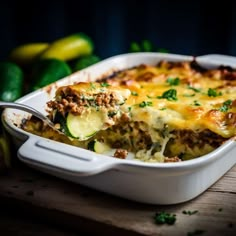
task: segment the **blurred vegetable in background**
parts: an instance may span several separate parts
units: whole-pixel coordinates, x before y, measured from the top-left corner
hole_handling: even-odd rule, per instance
[[[47,43],[29,43],[27,44],[21,45],[15,48],[10,52],[9,56],[9,60],[16,63],[21,66],[29,65],[33,63],[36,59],[45,49],[49,47],[49,44]]]
[[[40,59],[51,58],[55,58],[67,61],[77,58],[80,56],[83,56],[92,54],[94,47],[94,45],[91,39],[86,35],[82,33],[77,33],[57,40],[51,43],[49,47],[39,55]]]
[[[29,85],[29,91],[33,91],[43,87],[71,74],[71,69],[67,63],[65,61],[53,58],[49,58],[49,59],[40,60],[32,66],[32,70],[31,75],[32,79],[31,80],[32,84]]]
[[[140,42],[132,42],[130,45],[129,51],[132,52],[158,52],[167,53],[168,51],[167,49],[161,48],[156,47],[150,40],[145,40],[147,39],[143,40],[139,43]]]
[[[96,55],[89,55],[79,58],[72,63],[72,68],[73,72],[83,69],[87,67],[100,61],[101,59]]]
[[[17,64],[10,62],[5,61],[7,62],[0,62],[0,84],[1,82],[0,91],[0,100],[3,101],[14,101],[22,96],[23,92],[23,83],[24,83],[23,79],[24,79],[23,71]]]
[[[12,63],[12,66],[8,68],[11,72],[13,64],[21,70],[24,78],[24,83],[15,85],[18,87],[18,92],[21,90],[20,96],[12,97],[11,102],[23,95],[30,92],[43,87],[60,79],[69,75],[73,72],[80,70],[101,60],[97,56],[93,55],[94,44],[91,38],[87,35],[83,33],[76,33],[55,40],[51,43],[45,42],[25,43],[27,44],[20,45],[10,51],[7,60]],[[10,81],[21,81],[16,79],[14,75],[7,75],[7,72],[2,72],[1,77],[7,79],[8,77]],[[6,101],[11,101],[5,97],[6,89],[3,87],[0,93],[1,100]]]

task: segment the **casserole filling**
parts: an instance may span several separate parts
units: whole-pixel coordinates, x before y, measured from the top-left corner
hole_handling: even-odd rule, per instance
[[[192,159],[208,153],[215,149],[227,140],[235,136],[236,128],[236,71],[229,67],[221,66],[215,69],[206,69],[201,67],[194,61],[172,62],[162,61],[155,65],[142,64],[135,67],[116,72],[93,83],[79,83],[58,88],[54,99],[48,102],[48,108],[49,116],[67,136],[62,137],[43,125],[31,120],[24,121],[22,125],[23,129],[39,135],[75,145],[100,153],[107,152],[110,148],[115,150],[112,155],[119,158],[125,158],[129,152],[134,153],[136,159],[152,162],[175,162]]]

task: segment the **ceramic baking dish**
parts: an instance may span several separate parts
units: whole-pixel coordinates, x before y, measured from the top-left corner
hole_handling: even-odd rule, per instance
[[[144,203],[159,204],[173,204],[187,201],[194,198],[202,193],[227,172],[236,163],[236,142],[232,139],[214,151],[199,158],[187,161],[175,163],[146,163],[129,158],[125,160],[110,157],[69,145],[46,139],[26,132],[18,127],[22,119],[29,116],[26,112],[10,109],[5,109],[2,118],[4,126],[13,138],[15,145],[17,145],[17,155],[20,160],[32,167],[59,177],[65,179],[108,193],[125,198]],[[112,57],[65,78],[51,85],[27,95],[17,101],[34,107],[44,113],[45,105],[47,101],[53,98],[55,91],[58,86],[70,84],[76,81],[93,81],[104,75],[111,73],[113,71],[130,67],[143,63],[155,64],[162,59],[173,61],[192,60],[194,57],[174,54],[150,53],[131,53]],[[236,66],[236,58],[222,55],[207,55],[196,58],[199,63],[206,67],[215,67],[223,64],[231,66]]]

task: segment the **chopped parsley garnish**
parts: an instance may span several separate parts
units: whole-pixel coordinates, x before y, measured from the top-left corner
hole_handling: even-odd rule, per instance
[[[136,96],[138,96],[138,93],[135,91],[131,91],[131,95]]]
[[[229,100],[225,101],[221,107],[218,109],[222,112],[227,112],[230,108],[230,107],[232,104],[232,100]]]
[[[144,101],[140,103],[139,106],[139,107],[143,108],[147,106],[152,106],[152,102],[150,101]]]
[[[106,82],[102,82],[100,85],[102,86],[100,87],[109,87],[111,85]]]
[[[184,97],[194,97],[196,95],[194,94],[183,94]]]
[[[109,117],[112,117],[118,114],[117,113],[116,111],[109,111],[108,114]]]
[[[96,87],[94,83],[90,83],[90,89],[93,89],[91,90],[96,89]]]
[[[196,106],[201,106],[201,104],[196,100],[195,99],[193,105]]]
[[[220,96],[223,94],[221,92],[217,92],[215,89],[209,88],[207,94],[209,97],[215,97]]]
[[[157,98],[162,99],[166,99],[170,101],[176,101],[177,99],[177,91],[174,89],[170,89],[166,91],[161,95],[163,96],[157,96]]]
[[[166,224],[173,225],[175,223],[176,219],[176,215],[174,214],[172,214],[164,212],[159,212],[155,214],[154,219],[156,224]]]
[[[199,93],[197,92],[201,92],[201,89],[200,88],[196,88],[191,86],[188,86],[188,89],[194,90],[192,91]]]
[[[190,211],[189,209],[188,211],[184,210],[183,212],[182,210],[182,213],[188,215],[192,215],[198,213],[198,210]]]
[[[166,82],[170,84],[168,85],[175,86],[176,86],[180,84],[180,79],[178,78],[168,78]]]

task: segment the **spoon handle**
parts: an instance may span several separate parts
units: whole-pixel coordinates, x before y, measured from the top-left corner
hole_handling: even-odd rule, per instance
[[[0,107],[5,108],[10,108],[17,109],[28,112],[29,113],[35,116],[48,124],[52,127],[54,127],[54,125],[49,118],[44,115],[40,112],[32,107],[29,106],[24,104],[12,102],[6,102],[0,101]]]

